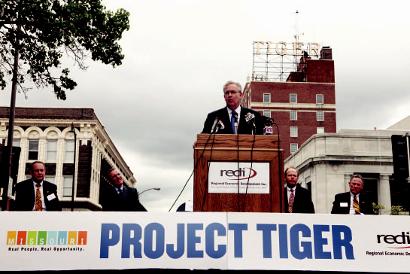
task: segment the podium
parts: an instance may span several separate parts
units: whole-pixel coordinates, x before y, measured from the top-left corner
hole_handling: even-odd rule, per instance
[[[283,174],[282,158],[278,135],[246,135],[218,134],[198,134],[194,147],[194,184],[193,211],[253,212],[283,212],[284,205],[282,180]]]

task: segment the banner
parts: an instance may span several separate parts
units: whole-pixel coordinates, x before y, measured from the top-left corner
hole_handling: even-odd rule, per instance
[[[0,243],[0,271],[41,270],[136,269],[160,268],[167,269],[212,269],[235,270],[311,270],[334,271],[395,272],[407,272],[410,261],[410,218],[406,216],[367,216],[311,214],[249,213],[215,213],[193,212],[156,213],[140,212],[134,213],[122,212],[1,212]]]

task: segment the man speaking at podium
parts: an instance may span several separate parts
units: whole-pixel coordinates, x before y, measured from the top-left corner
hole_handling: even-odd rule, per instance
[[[226,103],[226,107],[209,113],[206,119],[202,133],[225,134],[263,134],[264,120],[261,114],[253,110],[239,106],[243,97],[242,87],[238,82],[228,81],[223,87],[224,98]]]

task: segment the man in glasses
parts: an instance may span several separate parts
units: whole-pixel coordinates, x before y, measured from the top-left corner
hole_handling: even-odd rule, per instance
[[[243,95],[241,84],[231,81],[227,81],[223,87],[223,93],[226,104],[225,107],[210,113],[207,116],[202,133],[233,134],[263,134],[264,122],[263,116],[258,112],[251,109],[245,108],[240,105]]]

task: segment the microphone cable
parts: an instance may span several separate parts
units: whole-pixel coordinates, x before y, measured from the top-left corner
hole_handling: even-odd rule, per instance
[[[251,161],[249,173],[246,184],[245,199],[244,197],[243,210],[247,209],[246,208],[246,199],[248,192],[249,183],[252,169],[253,165],[253,155],[254,147],[256,140],[256,134],[253,134],[253,139],[251,148],[250,163]],[[255,131],[256,133],[256,129],[255,127]]]
[[[171,206],[168,211],[169,212],[170,212],[182,194],[187,186],[189,181],[192,177],[196,169],[198,164],[202,158],[204,154],[206,148],[212,136],[214,137],[212,142],[211,153],[212,155],[212,149],[214,142],[216,131],[215,129],[213,132],[209,133],[208,137],[203,148],[199,157],[195,163],[194,162],[194,167],[190,175],[186,181],[182,189],[179,193]],[[220,120],[221,119],[218,119],[218,123]],[[209,169],[209,165],[208,168]],[[209,170],[207,171],[209,172]]]
[[[206,178],[205,182],[208,183],[209,177],[209,170],[212,159],[213,147],[214,147],[215,139],[215,134],[213,134],[212,143],[211,141],[210,156],[207,165],[207,169]],[[201,205],[201,212],[205,206],[207,196],[208,192],[205,188],[205,190],[202,198]]]
[[[272,125],[274,125],[276,129],[278,141],[277,140],[278,146],[277,150],[278,164],[278,168],[279,196],[280,208],[280,212],[284,212],[283,204],[284,198],[284,193],[282,185],[282,176],[283,172],[281,168],[282,164],[281,142],[280,139],[280,132],[279,127],[276,122],[272,119]],[[271,197],[271,209],[272,207],[272,198],[274,197]]]

